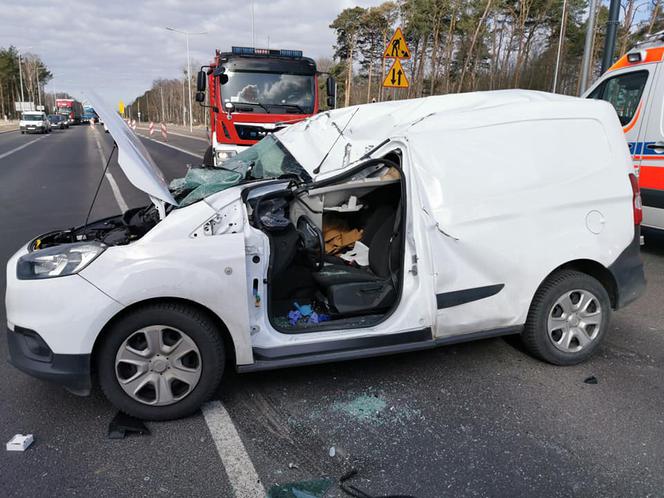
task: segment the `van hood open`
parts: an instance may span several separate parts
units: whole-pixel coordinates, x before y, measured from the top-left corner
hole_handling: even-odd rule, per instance
[[[103,121],[118,147],[118,163],[128,179],[135,187],[148,194],[161,213],[165,203],[177,206],[178,204],[169,190],[165,177],[152,158],[141,141],[112,107],[107,105],[100,96],[91,91],[87,91],[86,96],[92,106]]]

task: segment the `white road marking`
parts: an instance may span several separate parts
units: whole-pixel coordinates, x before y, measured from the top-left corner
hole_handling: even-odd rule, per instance
[[[251,497],[264,498],[266,494],[251,460],[228,413],[220,401],[213,401],[203,404],[202,411],[209,430],[225,469],[227,475],[237,498]]]
[[[105,176],[111,188],[116,201],[121,211],[124,212],[128,210],[128,205],[124,199],[116,181],[110,172],[107,169]],[[96,143],[97,148],[101,159],[102,168],[105,167],[108,158],[104,156],[104,152],[99,138],[99,133],[95,127],[94,132],[94,136]]]
[[[172,135],[203,141],[209,144],[209,140],[206,138],[190,135],[179,133],[169,130],[168,131],[168,135]],[[137,127],[138,130],[147,131],[149,131],[149,128],[141,128]]]
[[[177,150],[181,152],[195,157],[200,159],[204,158],[201,156],[185,149],[166,143],[141,134],[139,134],[140,138],[144,138],[145,139],[150,140],[161,145]]]
[[[22,145],[2,154],[0,154],[0,159],[2,159],[14,153],[27,147],[32,144],[49,136],[50,135],[46,134]]]

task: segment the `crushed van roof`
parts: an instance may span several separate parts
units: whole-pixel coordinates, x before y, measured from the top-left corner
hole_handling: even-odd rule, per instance
[[[406,100],[359,105],[322,113],[294,125],[278,133],[279,139],[311,175],[325,157],[320,173],[335,170],[359,158],[369,150],[387,138],[406,137],[421,130],[433,127],[441,131],[467,127],[479,127],[517,120],[552,118],[556,116],[565,118],[584,117],[606,112],[607,103],[545,92],[521,90],[502,90],[443,95]],[[339,137],[339,131],[343,131],[343,136]]]

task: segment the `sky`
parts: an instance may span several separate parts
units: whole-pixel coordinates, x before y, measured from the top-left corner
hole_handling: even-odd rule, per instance
[[[149,88],[154,79],[182,77],[182,70],[186,64],[185,35],[165,30],[167,25],[184,31],[208,33],[189,37],[191,60],[201,64],[210,63],[215,49],[230,50],[231,46],[252,46],[251,2],[247,0],[234,1],[226,0],[66,0],[57,2],[44,0],[0,0],[0,47],[17,46],[22,52],[38,54],[55,76],[46,91],[65,91],[80,98],[85,88],[92,88],[111,104],[121,99],[128,103]],[[329,25],[342,9],[359,5],[364,7],[381,4],[383,0],[254,0],[255,41],[256,47],[266,47],[275,48],[304,50],[304,55],[314,58],[333,56],[334,34]],[[199,68],[192,65],[192,74]]]

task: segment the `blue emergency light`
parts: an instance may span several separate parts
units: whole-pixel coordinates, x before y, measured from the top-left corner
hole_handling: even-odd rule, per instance
[[[232,46],[232,53],[238,55],[269,55],[295,58],[304,56],[301,50],[267,49],[263,49],[250,47],[240,47]]]

